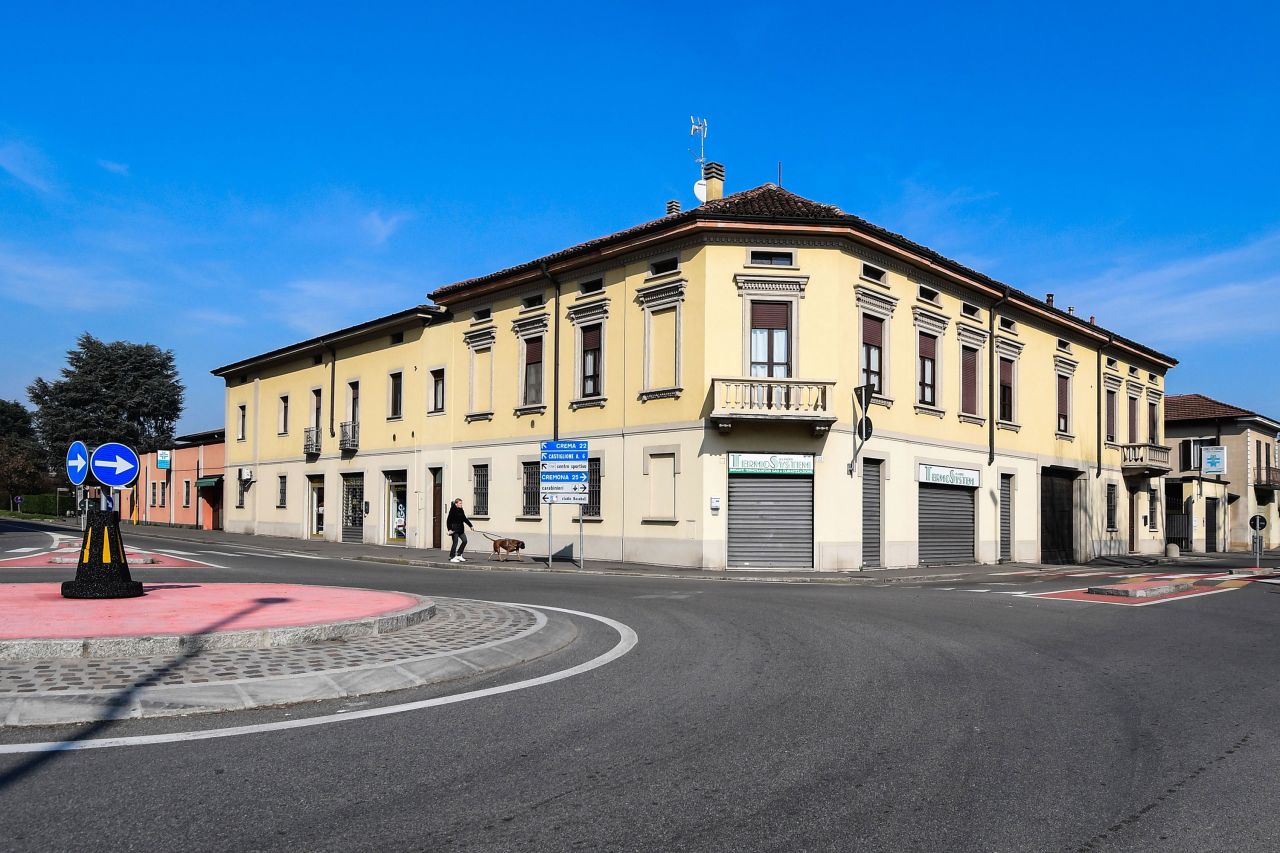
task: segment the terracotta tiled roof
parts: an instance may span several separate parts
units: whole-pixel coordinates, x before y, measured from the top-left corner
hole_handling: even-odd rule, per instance
[[[474,287],[531,271],[541,266],[632,239],[647,233],[660,231],[699,220],[754,222],[794,222],[847,225],[925,258],[941,267],[1001,291],[1007,290],[1012,298],[1035,305],[1038,310],[1057,317],[1066,325],[1079,325],[1082,320],[1037,298],[965,266],[905,237],[854,215],[846,213],[836,206],[813,201],[769,183],[705,203],[687,211],[669,215],[608,235],[584,242],[531,261],[489,274],[440,287],[429,295],[433,301],[455,296]],[[1176,364],[1176,359],[1130,339],[1113,334],[1113,339],[1160,362]],[[1100,327],[1092,327],[1099,332],[1108,333]]]
[[[1172,421],[1227,419],[1257,417],[1265,417],[1255,412],[1221,402],[1200,394],[1170,395],[1165,400],[1165,421]]]

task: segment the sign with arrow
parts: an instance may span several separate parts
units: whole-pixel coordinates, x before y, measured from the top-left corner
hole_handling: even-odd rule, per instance
[[[110,488],[124,488],[132,484],[138,474],[139,458],[134,450],[120,443],[108,442],[96,448],[90,456],[90,468],[98,482]]]
[[[71,483],[76,486],[83,485],[89,473],[89,453],[84,442],[78,440],[71,443],[66,454],[66,469]]]

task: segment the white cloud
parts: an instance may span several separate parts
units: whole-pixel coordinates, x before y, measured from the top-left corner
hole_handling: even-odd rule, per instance
[[[288,282],[277,289],[261,292],[261,297],[276,313],[278,320],[294,330],[311,337],[364,322],[398,309],[409,307],[413,302],[404,299],[402,289],[389,284],[359,280],[321,279],[300,279]]]
[[[195,323],[199,323],[230,327],[243,325],[247,320],[244,315],[213,309],[202,309],[193,310],[187,313],[187,319]]]
[[[1082,281],[1043,285],[1046,290],[1056,292],[1058,305],[1075,305],[1080,316],[1096,314],[1100,325],[1155,346],[1213,340],[1235,340],[1274,333],[1273,305],[1280,292],[1280,232],[1272,232],[1235,248],[1161,260],[1148,258],[1121,261],[1099,275]]]
[[[42,193],[48,193],[53,189],[49,176],[50,168],[45,157],[36,149],[21,142],[13,141],[0,145],[0,169],[18,181]]]
[[[101,159],[97,161],[99,166],[104,169],[115,174],[128,177],[130,172],[130,167],[126,164],[108,160]]]
[[[379,211],[375,210],[367,214],[362,221],[362,227],[375,245],[381,246],[386,243],[389,239],[400,226],[411,218],[410,214],[401,213],[383,217]]]
[[[114,311],[136,302],[146,289],[142,283],[126,275],[121,275],[101,266],[75,265],[30,254],[24,254],[0,244],[0,298],[28,304],[51,311],[70,309],[76,311]]]

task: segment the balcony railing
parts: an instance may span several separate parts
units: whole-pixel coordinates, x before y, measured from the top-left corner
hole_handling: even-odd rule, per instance
[[[1120,446],[1122,457],[1122,469],[1131,473],[1168,473],[1171,469],[1171,448],[1162,445],[1141,443],[1131,443]]]
[[[729,432],[736,422],[753,421],[798,422],[808,424],[816,435],[826,432],[836,420],[834,412],[834,381],[745,377],[741,378],[723,378],[713,378],[713,407],[711,418],[721,432]]]
[[[339,438],[339,449],[342,451],[355,451],[359,449],[359,422],[350,421],[340,423]]]
[[[321,439],[322,433],[319,427],[304,428],[303,443],[304,454],[309,455],[318,455],[321,451]]]
[[[1255,482],[1255,486],[1263,488],[1276,489],[1280,489],[1280,468],[1265,466],[1259,466],[1257,470],[1257,477]]]

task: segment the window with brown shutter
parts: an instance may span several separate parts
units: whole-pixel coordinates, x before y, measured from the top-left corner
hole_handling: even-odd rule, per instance
[[[1112,390],[1106,390],[1106,441],[1111,442],[1116,442],[1117,397],[1116,392]]]
[[[936,365],[937,337],[922,333],[918,336],[919,358],[919,380],[918,399],[919,403],[927,405],[936,405]]]
[[[787,329],[789,324],[789,305],[784,302],[763,302],[757,301],[751,303],[751,311],[752,329]]]
[[[1128,399],[1128,443],[1133,444],[1138,443],[1139,438],[1138,433],[1138,398],[1130,396]]]
[[[1069,432],[1069,377],[1059,374],[1057,378],[1057,431],[1064,434]]]
[[[752,301],[751,306],[750,356],[750,375],[756,377],[789,378],[791,374],[790,365],[790,337],[789,333],[790,305],[784,302]]]
[[[543,351],[543,337],[527,338],[525,345],[524,405],[536,405],[542,403]]]
[[[871,385],[875,394],[883,394],[883,319],[865,315],[862,319],[862,346],[861,385]]]
[[[602,328],[600,323],[582,327],[581,334],[582,361],[581,366],[582,385],[581,394],[583,398],[601,396],[601,350]]]
[[[1014,364],[1011,359],[1000,358],[999,362],[1000,380],[1000,404],[999,419],[1010,423],[1014,420],[1013,409],[1013,382]]]
[[[1160,440],[1160,431],[1159,427],[1158,404],[1149,401],[1148,408],[1149,415],[1148,420],[1148,441],[1152,444],[1159,444]]]
[[[961,410],[963,414],[978,415],[978,353],[976,349],[968,347],[961,347]]]

